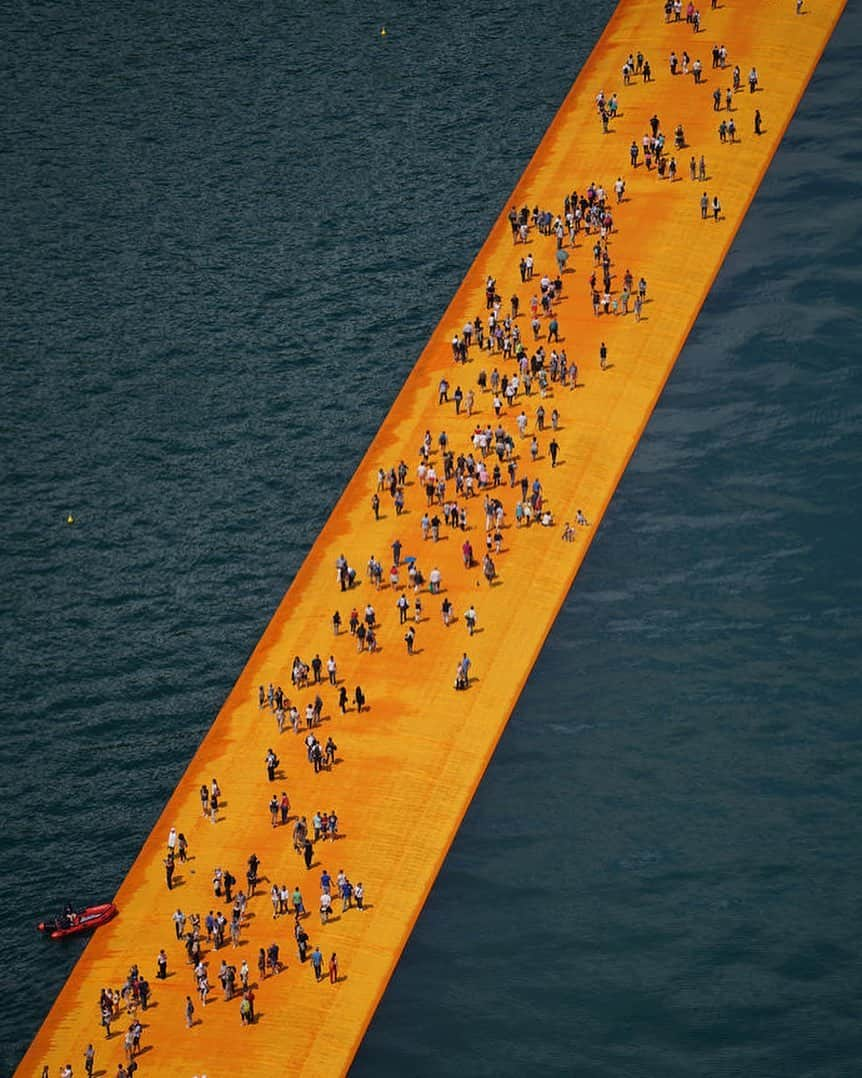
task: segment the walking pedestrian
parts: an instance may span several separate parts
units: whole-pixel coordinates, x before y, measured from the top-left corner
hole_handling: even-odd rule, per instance
[[[319,982],[322,978],[323,956],[318,946],[316,946],[312,952],[310,958],[316,981]]]
[[[194,1005],[189,995],[187,994],[185,1004],[185,1017],[187,1028],[192,1028],[195,1010]]]

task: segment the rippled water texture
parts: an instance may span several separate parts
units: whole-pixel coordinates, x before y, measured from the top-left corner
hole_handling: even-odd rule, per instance
[[[420,11],[401,2],[369,15],[346,3],[295,13],[265,5],[164,5],[93,11],[62,4],[4,6],[0,289],[2,500],[2,925],[0,1074],[13,1068],[82,946],[46,944],[32,922],[63,901],[112,894],[609,15],[611,3],[480,6],[469,1]],[[859,117],[855,109],[862,24],[858,8],[846,14],[687,346],[514,716],[354,1065],[355,1076],[574,1074],[593,1076],[850,1075],[859,1074],[860,620]]]

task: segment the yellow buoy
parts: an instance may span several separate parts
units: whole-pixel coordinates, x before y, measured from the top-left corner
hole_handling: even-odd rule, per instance
[[[382,29],[381,27],[380,35],[384,37],[387,36],[387,31],[385,27],[383,27]]]
[[[68,514],[66,521],[67,524],[70,525],[74,524],[75,522],[74,516],[72,514]]]

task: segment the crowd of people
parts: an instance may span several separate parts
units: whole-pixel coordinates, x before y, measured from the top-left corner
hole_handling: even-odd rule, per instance
[[[485,306],[452,334],[450,344],[455,373],[440,376],[434,396],[446,417],[436,435],[428,428],[416,450],[415,470],[402,458],[375,471],[370,502],[374,520],[390,519],[382,501],[388,496],[397,520],[410,502],[417,515],[411,542],[431,567],[425,575],[418,554],[404,557],[401,538],[389,536],[387,563],[370,553],[364,577],[343,552],[335,561],[335,595],[353,596],[365,581],[376,592],[390,588],[409,657],[417,656],[417,636],[426,617],[424,603],[437,604],[445,630],[457,623],[456,596],[463,598],[462,621],[469,640],[478,629],[474,569],[491,589],[500,583],[499,565],[514,531],[530,532],[531,526],[557,527],[541,472],[546,460],[554,470],[561,462],[562,393],[580,389],[578,361],[568,355],[559,318],[570,294],[565,282],[570,257],[580,247],[593,252],[588,294],[595,318],[634,316],[638,322],[648,298],[646,277],[615,268],[616,213],[626,200],[626,183],[620,175],[611,185],[593,182],[562,195],[558,208],[512,206],[508,214],[513,245],[518,249],[517,275],[526,297],[514,290],[504,305],[492,273],[485,279]],[[237,1000],[241,1025],[254,1025],[256,990],[286,967],[278,940],[259,947],[256,982],[247,961],[218,956],[228,945],[236,951],[250,926],[249,904],[261,882],[268,882],[273,923],[291,920],[298,964],[309,963],[315,980],[339,983],[339,959],[311,943],[302,888],[262,877],[260,861],[253,852],[246,861],[244,889],[224,865],[212,870],[212,908],[203,916],[177,909],[169,916],[188,971],[189,989],[182,1008],[187,1027],[198,1023],[194,999],[205,1010],[218,983],[225,1001]],[[360,654],[374,655],[390,629],[369,600],[335,608],[328,620],[335,645],[326,662],[317,650],[309,661],[296,654],[290,666],[290,693],[275,680],[258,688],[258,709],[272,714],[279,737],[289,729],[304,736],[306,759],[316,775],[339,764],[334,737],[317,735],[327,705],[321,693],[337,688],[337,710],[344,717],[352,700],[359,715],[368,708],[365,692],[358,683],[351,692],[340,677],[335,654],[346,637]],[[123,1021],[125,1057],[117,1078],[131,1078],[136,1069],[144,1026],[138,1015],[148,1009],[151,985],[134,964],[119,991],[104,987],[96,1004],[106,1038],[113,1037],[112,1025]],[[288,792],[278,786],[267,804],[272,829],[291,828],[291,846],[307,873],[314,868],[315,847],[340,839],[337,812],[317,810],[309,817],[293,813]],[[658,116],[653,114],[647,132],[630,140],[629,163],[672,181],[679,178],[676,157],[687,146],[682,124],[674,127],[672,151]],[[334,879],[325,867],[320,872],[318,907],[321,933],[339,916],[366,908],[364,887],[340,869]],[[729,113],[718,126],[721,141],[736,142],[733,102],[742,85],[741,67],[734,65],[728,90],[712,89],[713,109]],[[433,552],[443,536],[458,533],[465,576],[445,586]],[[164,855],[166,888],[172,890],[177,865],[189,861],[189,843],[184,833],[171,827]],[[460,643],[452,643],[452,689],[468,693],[475,678],[473,661]],[[702,81],[702,62],[683,49],[668,56],[669,75]],[[223,794],[216,778],[199,786],[202,817],[217,824]],[[693,3],[666,0],[665,18],[702,30],[700,13]],[[640,51],[629,53],[621,69],[624,89],[637,77],[652,80],[650,61]],[[605,133],[621,114],[619,94],[598,93],[595,106]],[[562,526],[561,539],[571,544],[590,521],[580,507]],[[268,785],[282,780],[279,756],[271,746],[264,757]],[[689,180],[707,181],[706,159],[702,153],[689,156]],[[719,196],[702,193],[701,216],[721,219]],[[168,976],[169,955],[163,946],[155,959],[155,978],[162,983]],[[716,43],[712,51],[712,69],[723,72],[728,64],[728,49]],[[599,370],[611,369],[604,340],[598,348]],[[85,1073],[92,1075],[95,1051],[91,1043],[85,1054]],[[749,93],[757,92],[759,77],[753,66],[748,75]],[[761,132],[761,111],[755,110],[755,133]],[[468,370],[474,362],[478,366],[471,385]],[[484,541],[470,534],[481,530],[484,517]],[[60,1075],[73,1076],[69,1063]]]

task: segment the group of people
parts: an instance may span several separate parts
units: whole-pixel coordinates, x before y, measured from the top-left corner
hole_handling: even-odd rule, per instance
[[[627,314],[630,301],[637,319],[646,298],[646,281],[625,270],[619,295],[614,296],[610,239],[615,226],[609,194],[603,186],[592,182],[583,192],[566,194],[561,213],[538,207],[512,207],[509,217],[514,244],[527,247],[532,232],[555,241],[555,273],[543,273],[529,304],[533,348],[526,346],[520,326],[520,296],[513,294],[505,313],[494,276],[486,277],[485,312],[468,321],[451,339],[454,363],[468,364],[472,348],[515,362],[514,372],[480,369],[475,382],[479,394],[490,394],[494,421],[474,424],[462,451],[452,446],[445,430],[434,441],[428,430],[421,444],[416,478],[427,504],[418,526],[423,540],[438,541],[442,525],[468,532],[467,500],[484,493],[486,541],[480,569],[489,586],[498,580],[495,559],[504,552],[505,505],[496,492],[508,478],[509,489],[520,488],[512,513],[516,527],[555,523],[539,477],[523,475],[517,447],[528,437],[533,464],[540,458],[539,435],[546,433],[544,400],[557,386],[575,388],[579,371],[560,346],[547,353],[539,341],[544,318],[548,344],[559,344],[558,308],[569,247],[575,247],[582,233],[595,238],[590,291],[594,314]],[[259,860],[252,853],[246,872],[248,891],[232,892],[237,880],[221,866],[213,871],[213,896],[230,906],[230,920],[222,911],[186,916],[180,908],[171,915],[177,940],[183,943],[201,1005],[206,1007],[211,989],[204,944],[219,952],[229,938],[236,948],[259,877]],[[127,1059],[118,1069],[120,1078],[133,1076],[143,1028],[136,1008],[147,1009],[151,986],[134,965],[121,991],[103,989],[97,1004],[107,1038],[124,1004],[131,1021],[124,1038]],[[298,959],[310,962],[316,981],[339,982],[338,958],[334,952],[326,965],[321,948],[311,946],[304,922],[308,915],[299,886],[271,883],[272,920],[293,914]],[[422,590],[426,580],[414,557],[409,560],[406,583],[402,584],[401,540],[394,540],[388,584],[398,595],[399,624],[407,624],[412,606],[403,591],[412,587],[414,621],[422,622]],[[341,900],[341,912],[365,909],[364,885],[351,882],[342,868],[334,880],[324,867],[320,877],[319,915],[323,927],[333,918],[333,902]],[[646,168],[675,179],[677,168],[656,114],[640,145],[633,139],[629,152],[631,166],[637,168],[642,153]],[[337,813],[316,811],[311,819],[296,817],[292,846],[311,870],[315,844],[338,838]],[[217,975],[226,1001],[240,995],[240,1018],[243,1025],[253,1024],[255,995],[247,960],[235,964],[222,959]],[[316,772],[333,765],[337,748],[331,735],[322,744],[313,731],[322,719],[323,701],[319,693],[305,706],[306,756]],[[402,458],[396,465],[378,470],[371,504],[375,519],[380,519],[381,495],[389,494],[397,516],[405,510],[409,468]],[[273,712],[280,734],[288,721],[299,734],[302,712],[272,683],[258,688],[259,707]],[[370,601],[362,616],[354,606],[346,625],[359,651],[376,651],[379,625]],[[318,652],[308,664],[296,655],[289,671],[296,691],[323,684],[324,663]],[[171,827],[164,860],[167,888],[172,888],[175,865],[189,859],[186,835]],[[279,943],[259,948],[258,969],[261,981],[284,970]],[[442,595],[440,614],[445,627],[454,621],[454,605],[448,591],[443,595],[440,569],[434,566],[427,581],[430,595]],[[200,787],[202,815],[215,824],[222,795],[216,778]],[[671,75],[693,73],[696,84],[701,82],[702,63],[684,51],[668,58]],[[536,386],[540,393],[532,428],[523,406],[510,431],[503,416]],[[640,51],[627,57],[621,71],[626,86],[635,75],[651,80],[650,63]],[[457,384],[451,399],[457,415],[474,416],[478,393]],[[291,805],[285,791],[269,800],[272,828],[288,825]],[[358,584],[358,574],[342,553],[336,561],[336,585],[344,593]],[[600,93],[595,103],[605,131],[620,109],[617,95]],[[465,650],[455,662],[454,689],[464,691],[470,687],[472,662]],[[557,462],[560,413],[555,405],[550,414],[551,439],[548,446],[552,468]],[[517,263],[522,284],[533,282],[537,257],[529,250]],[[718,197],[703,191],[700,214],[719,220],[721,209]],[[566,521],[561,539],[572,543],[578,527],[589,527],[587,516],[578,508],[574,525]],[[385,586],[383,565],[372,555],[367,579],[378,589]],[[690,180],[706,181],[706,163],[703,155],[689,159]],[[268,781],[276,781],[280,759],[271,747],[265,758]],[[682,20],[682,0],[665,0],[666,19]],[[713,47],[713,69],[725,69],[729,55],[723,45]],[[444,376],[437,387],[438,405],[449,405],[451,384]],[[477,561],[468,536],[462,546],[463,564],[470,571]],[[725,98],[728,111],[742,80],[738,65]],[[464,623],[472,636],[478,615],[472,601],[465,607]],[[167,978],[168,956],[163,947],[156,959],[156,978]],[[690,1],[685,8],[685,21],[700,30],[700,13]],[[720,140],[735,140],[734,119],[721,120]],[[330,687],[339,686],[335,656],[324,665]],[[193,1026],[195,1009],[190,993],[183,1007],[187,1026]],[[337,702],[342,715],[347,711],[348,689],[341,683]],[[337,609],[330,620],[335,638],[342,634],[341,613]],[[365,694],[358,684],[353,692],[357,713],[365,707]],[[625,184],[621,176],[612,187],[618,204],[624,200]],[[753,66],[748,77],[749,92],[758,90],[758,73]],[[92,1074],[94,1051],[89,1044],[85,1058],[86,1074]],[[415,629],[408,626],[407,652],[414,653]],[[686,144],[679,126],[673,141],[677,152]],[[602,341],[599,365],[607,370],[607,348]],[[721,110],[721,90],[714,90],[715,111]],[[760,133],[762,119],[756,110],[755,131]]]

